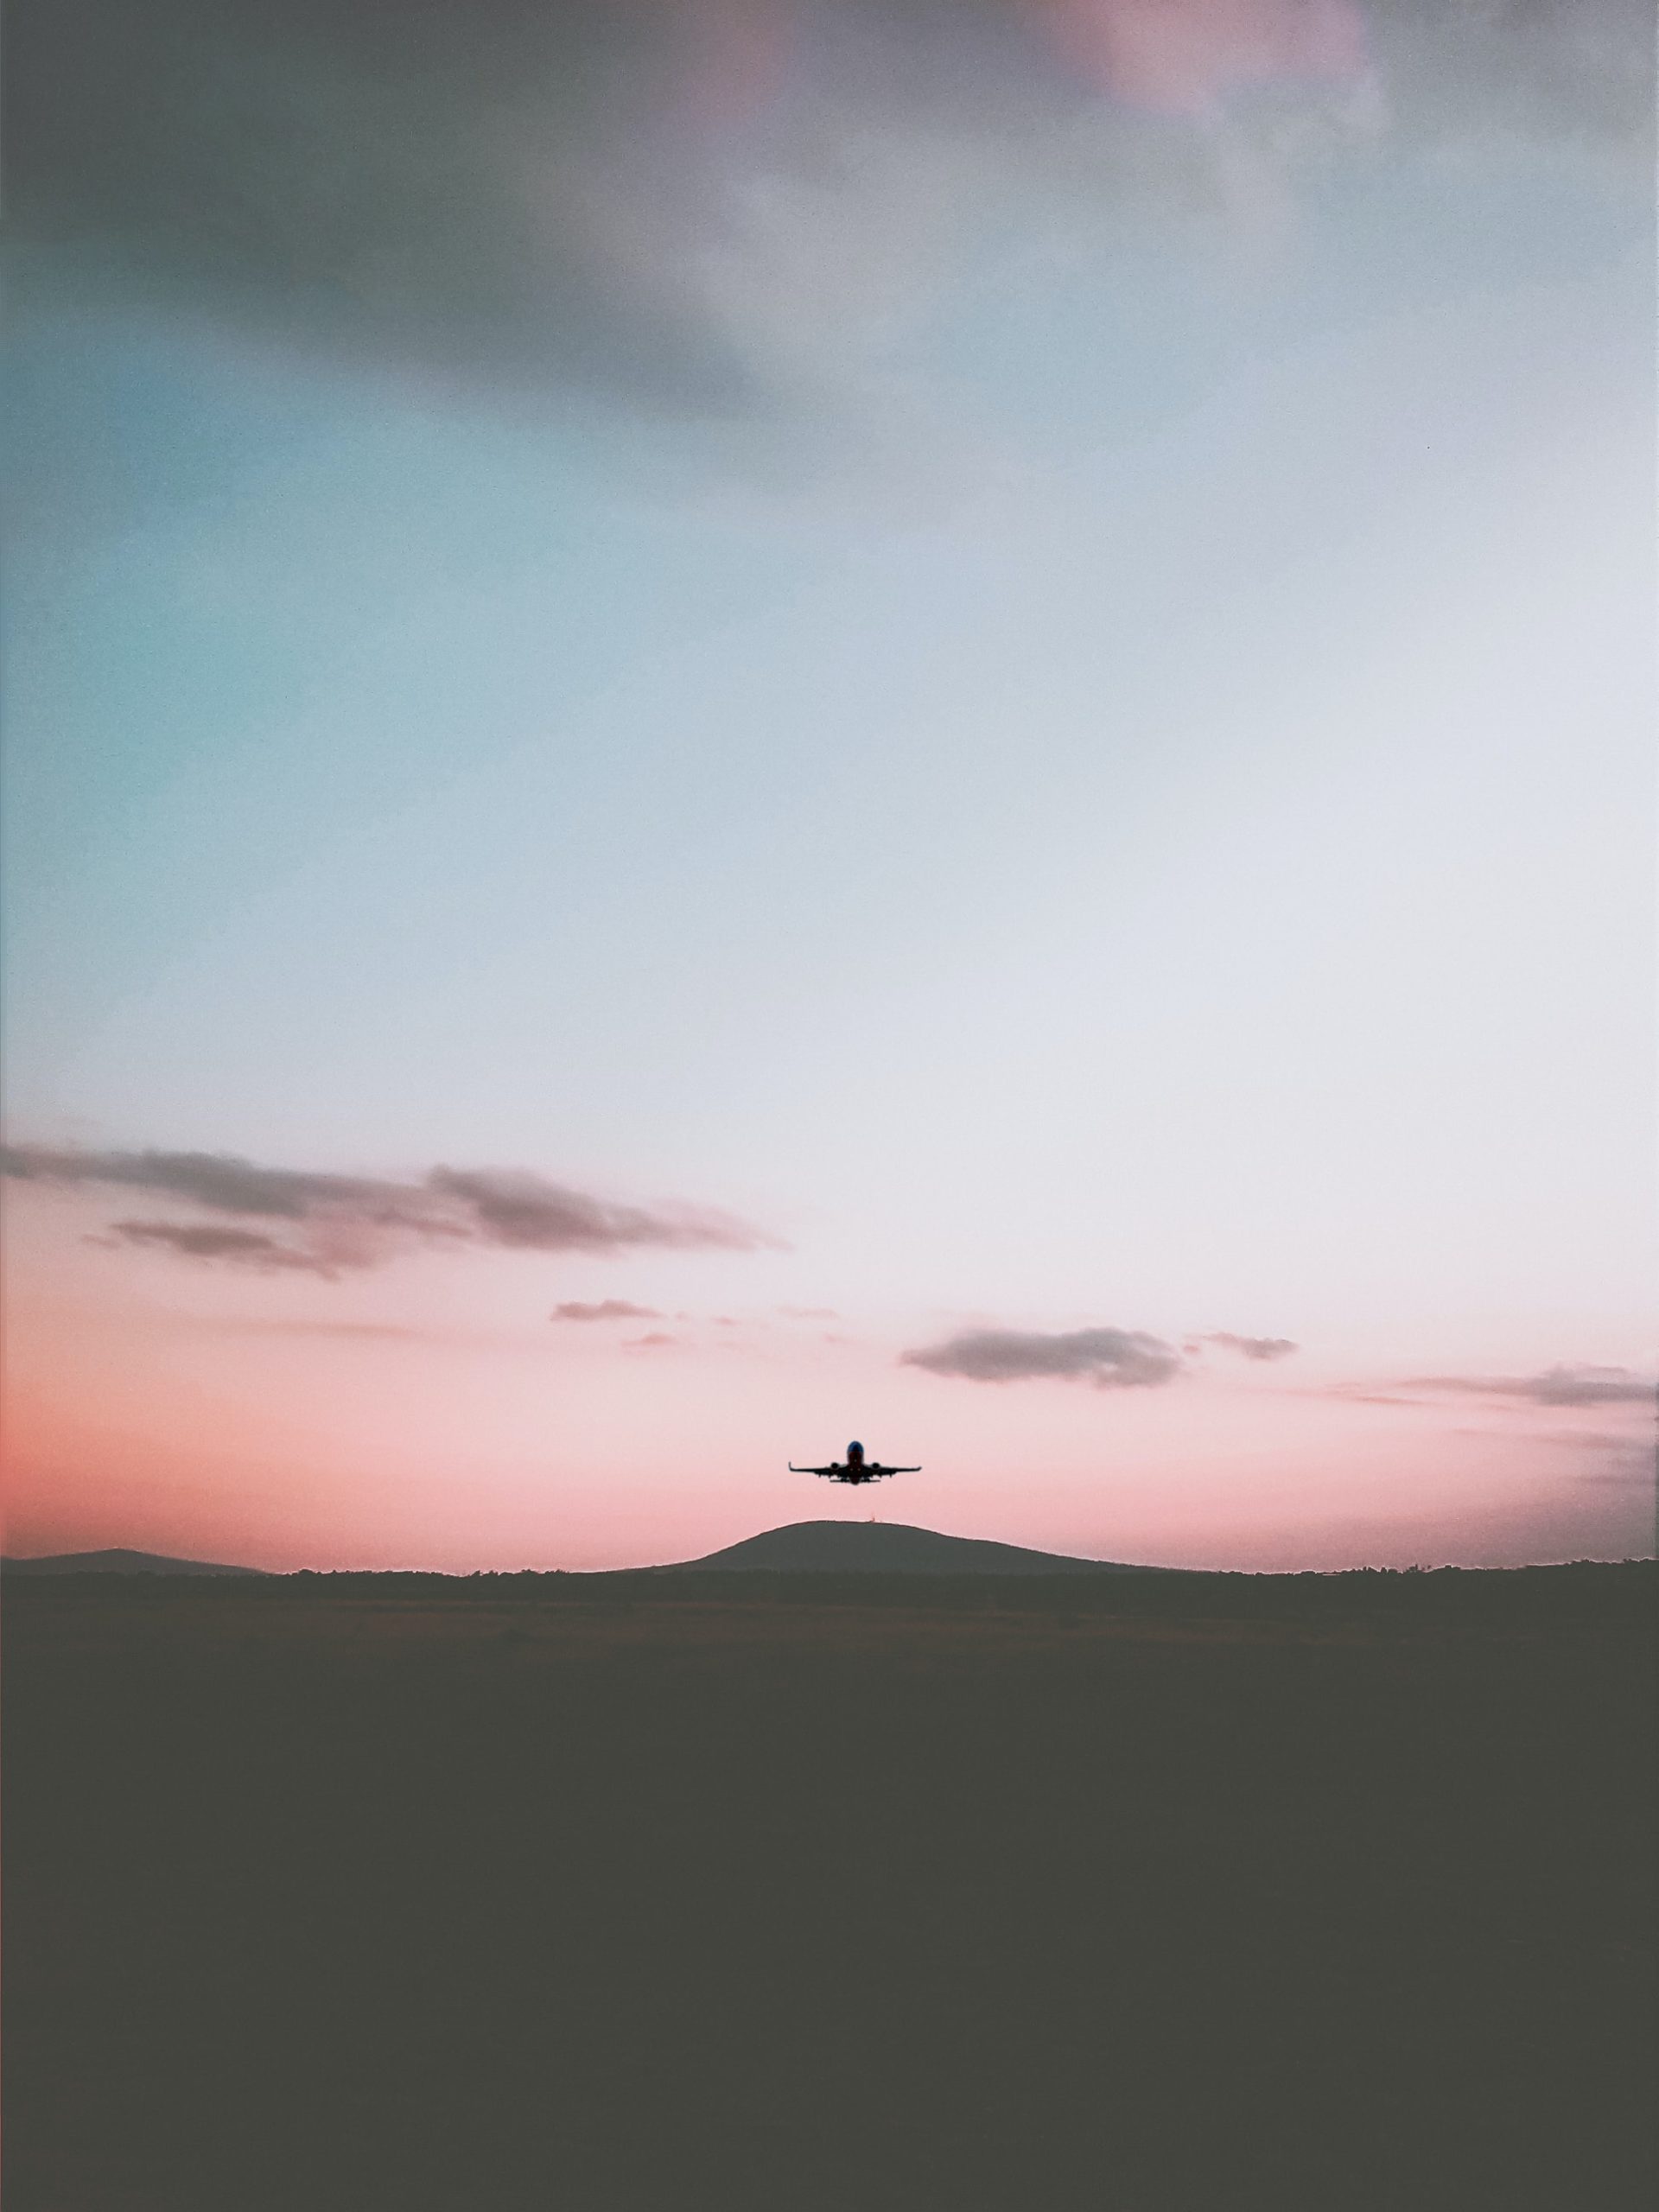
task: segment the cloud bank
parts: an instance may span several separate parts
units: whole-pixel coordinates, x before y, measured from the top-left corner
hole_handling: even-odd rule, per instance
[[[434,1167],[416,1180],[402,1180],[267,1166],[231,1155],[188,1152],[98,1150],[15,1146],[0,1148],[0,1174],[44,1186],[143,1191],[203,1210],[274,1224],[257,1230],[208,1224],[136,1221],[116,1224],[112,1235],[122,1243],[166,1248],[186,1258],[269,1269],[290,1268],[327,1275],[380,1264],[402,1250],[423,1247],[614,1254],[638,1248],[752,1251],[776,1242],[726,1212],[671,1201],[643,1207],[607,1200],[521,1169]]]

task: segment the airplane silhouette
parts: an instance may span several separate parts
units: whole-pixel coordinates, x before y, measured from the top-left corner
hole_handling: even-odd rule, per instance
[[[865,1459],[863,1444],[855,1440],[848,1445],[846,1460],[818,1467],[798,1467],[790,1462],[790,1471],[808,1472],[832,1481],[855,1484],[879,1480],[900,1472],[920,1471],[920,1467],[892,1467]]]

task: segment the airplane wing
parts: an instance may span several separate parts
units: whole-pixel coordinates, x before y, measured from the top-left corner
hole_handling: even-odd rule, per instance
[[[836,1470],[834,1465],[823,1467],[798,1467],[792,1463],[788,1463],[790,1471],[813,1473],[816,1477],[832,1474]]]
[[[920,1471],[920,1466],[892,1466],[876,1465],[871,1471],[883,1476],[893,1475],[900,1472]]]

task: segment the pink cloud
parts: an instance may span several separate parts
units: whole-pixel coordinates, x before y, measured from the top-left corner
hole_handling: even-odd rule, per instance
[[[1366,45],[1363,19],[1351,0],[1033,0],[1058,45],[1075,67],[1124,104],[1171,115],[1202,116],[1217,111],[1231,95],[1251,86],[1281,81],[1336,82],[1358,76],[1365,66]]]

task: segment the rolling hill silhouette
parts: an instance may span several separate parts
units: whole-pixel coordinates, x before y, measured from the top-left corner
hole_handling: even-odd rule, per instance
[[[677,1563],[662,1571],[723,1571],[1031,1574],[1116,1573],[1162,1573],[1162,1569],[1055,1554],[1001,1542],[953,1536],[909,1525],[837,1521],[812,1521],[772,1529],[700,1559]]]
[[[169,1574],[223,1576],[262,1576],[265,1571],[251,1567],[171,1558],[130,1549],[114,1548],[85,1553],[0,1560],[0,1569],[7,1574],[48,1575],[85,1573],[113,1574]]]

